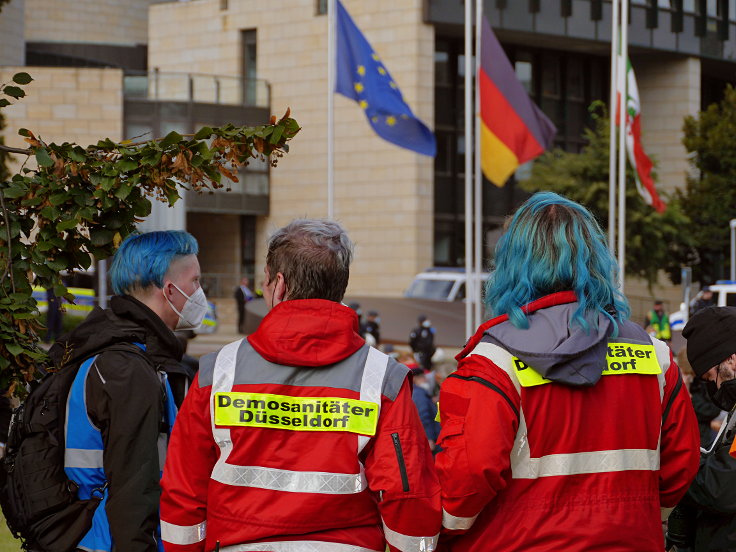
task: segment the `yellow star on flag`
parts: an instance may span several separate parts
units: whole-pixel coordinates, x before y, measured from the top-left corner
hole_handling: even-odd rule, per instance
[[[354,84],[354,89],[355,89],[357,93],[362,93],[364,89],[364,85],[360,82],[358,82]]]
[[[378,67],[378,72],[382,75],[386,75],[386,70],[381,66]]]
[[[364,76],[366,72],[366,70],[364,66],[360,65],[357,68],[357,73],[362,76]]]
[[[391,116],[390,116],[386,118],[386,123],[390,126],[394,126],[396,123],[397,122],[395,117]]]
[[[366,110],[367,109],[369,105],[367,101],[365,100],[361,100],[359,103],[360,107],[364,110]]]
[[[392,81],[389,83],[391,88],[393,89],[397,89],[397,86],[395,82]]]
[[[373,116],[372,118],[371,116],[371,120],[373,123],[377,123],[378,122],[378,118],[377,116]]]

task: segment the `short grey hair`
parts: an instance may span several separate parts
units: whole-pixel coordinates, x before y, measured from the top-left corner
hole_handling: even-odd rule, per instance
[[[287,289],[287,299],[322,299],[341,302],[344,296],[349,277],[349,267],[352,261],[354,247],[344,228],[338,223],[330,220],[308,219],[297,219],[274,233],[269,239],[266,263],[270,279],[275,278],[278,272],[283,274]]]

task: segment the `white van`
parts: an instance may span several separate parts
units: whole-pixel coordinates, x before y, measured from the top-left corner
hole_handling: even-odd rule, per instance
[[[434,267],[416,275],[409,288],[405,293],[405,297],[451,302],[466,300],[466,278],[464,268]],[[489,274],[485,273],[481,275],[484,283],[487,279]]]

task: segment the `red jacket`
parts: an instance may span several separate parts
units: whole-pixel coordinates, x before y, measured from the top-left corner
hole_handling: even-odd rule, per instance
[[[179,413],[171,439],[162,482],[161,519],[165,550],[178,552],[213,550],[218,542],[224,552],[231,546],[250,544],[236,550],[361,550],[383,552],[388,541],[391,550],[433,550],[441,523],[439,485],[426,439],[411,396],[410,382],[406,368],[368,346],[358,334],[358,320],[353,310],[334,302],[319,300],[296,300],[280,303],[266,316],[255,334],[202,359],[199,373]],[[375,435],[363,436],[374,431],[357,425],[375,422]]]
[[[691,402],[668,348],[658,340],[651,340],[639,326],[629,322],[622,325],[616,338],[610,337],[610,323],[601,316],[599,329],[587,333],[568,323],[577,305],[574,294],[564,291],[528,304],[530,328],[523,331],[512,326],[506,315],[485,323],[459,356],[458,370],[444,381],[440,398],[442,428],[436,462],[442,488],[444,534],[439,549],[457,552],[498,550],[551,551],[662,551],[664,546],[659,507],[673,507],[685,493],[698,468],[699,450],[698,430]]]

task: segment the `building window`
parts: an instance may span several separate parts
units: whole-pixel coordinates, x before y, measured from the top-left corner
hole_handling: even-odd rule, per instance
[[[229,6],[229,0],[220,0],[220,10],[223,11],[228,10]]]
[[[257,31],[254,29],[241,31],[242,49],[242,67],[244,103],[247,105],[257,105],[257,57]]]
[[[328,8],[328,0],[315,0],[316,2],[316,9],[315,11],[316,15],[323,15],[327,14]]]

